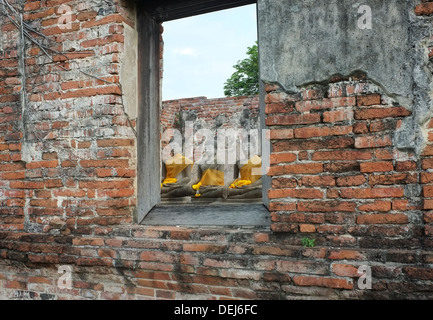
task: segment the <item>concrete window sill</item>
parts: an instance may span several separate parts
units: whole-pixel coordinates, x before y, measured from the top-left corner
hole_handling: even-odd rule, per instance
[[[199,227],[215,227],[219,226],[237,228],[270,228],[270,214],[268,210],[263,204],[257,203],[220,203],[198,204],[162,204],[155,206],[143,220],[140,224],[145,225],[178,226]]]

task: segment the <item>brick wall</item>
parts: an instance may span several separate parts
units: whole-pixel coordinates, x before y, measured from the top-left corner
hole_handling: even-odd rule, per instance
[[[304,88],[296,93],[288,93],[275,84],[266,84],[266,123],[271,130],[272,155],[270,172],[272,187],[269,192],[272,223],[270,229],[194,228],[134,225],[136,156],[135,120],[124,110],[122,82],[119,75],[124,52],[124,27],[134,26],[133,9],[125,2],[105,2],[103,7],[73,1],[63,2],[72,8],[72,30],[62,30],[57,27],[59,1],[10,2],[18,9],[23,7],[25,20],[49,38],[34,33],[34,38],[52,49],[69,53],[53,55],[54,63],[32,41],[26,40],[25,61],[21,60],[19,31],[1,15],[0,107],[0,298],[63,299],[117,299],[241,298],[256,299],[316,298],[346,299],[363,298],[433,298],[432,210],[432,123],[425,130],[428,142],[421,156],[395,149],[393,140],[395,131],[411,113],[361,75],[350,79],[336,78],[326,84]],[[371,266],[373,283],[371,291],[359,289],[358,266]],[[71,288],[58,287],[58,267],[68,265],[72,272]],[[416,6],[415,12],[428,18],[433,12],[432,1]],[[301,244],[304,238],[315,239],[315,246],[309,249]]]
[[[248,113],[247,117],[253,122],[253,128],[257,128],[259,113],[259,96],[253,96],[251,97],[231,97],[208,99],[205,97],[199,97],[173,100],[163,101],[161,115],[161,121],[163,130],[176,126],[177,117],[181,116],[181,112],[191,112],[195,114],[197,123],[200,121],[206,124],[207,128],[216,128],[215,121],[220,116],[224,116],[224,123],[219,127],[224,128],[242,128],[242,123],[233,123],[232,119],[239,120],[242,118],[242,114],[246,112]]]
[[[133,132],[135,119],[129,119],[123,106],[120,76],[124,37],[123,33],[126,25],[133,25],[133,20],[127,10],[120,4],[105,4],[100,7],[93,7],[90,3],[53,1],[44,3],[36,1],[23,4],[23,20],[43,34],[30,33],[33,40],[26,39],[24,49],[15,25],[3,18],[2,31],[8,50],[2,61],[2,87],[1,106],[2,114],[1,167],[0,172],[2,183],[2,223],[0,228],[4,230],[23,230],[48,231],[51,220],[61,218],[67,225],[67,229],[83,234],[90,233],[98,226],[102,233],[107,226],[132,222],[131,214],[135,201],[134,179],[136,170],[133,159],[135,139]],[[71,9],[71,28],[60,29],[58,24],[62,11],[59,6],[63,3]],[[17,58],[19,50],[24,50],[23,60]],[[37,46],[34,42],[42,43],[44,47]]]

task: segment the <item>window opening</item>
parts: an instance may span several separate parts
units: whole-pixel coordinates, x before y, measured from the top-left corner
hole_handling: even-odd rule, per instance
[[[163,47],[162,97],[163,101],[160,115],[161,123],[161,205],[192,204],[198,205],[223,204],[262,203],[262,178],[261,137],[258,95],[245,97],[224,97],[224,83],[235,70],[232,65],[245,58],[246,49],[256,44],[257,38],[254,5],[164,23]]]

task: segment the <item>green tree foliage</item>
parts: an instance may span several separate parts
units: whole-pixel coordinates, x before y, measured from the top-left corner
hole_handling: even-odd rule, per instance
[[[258,72],[259,74],[258,63],[258,47],[257,43],[251,47],[248,47],[247,52],[248,57],[243,60],[237,62],[237,64],[233,66],[236,70],[231,76],[224,84],[224,94],[227,96],[244,96],[255,95],[259,93],[259,79]]]

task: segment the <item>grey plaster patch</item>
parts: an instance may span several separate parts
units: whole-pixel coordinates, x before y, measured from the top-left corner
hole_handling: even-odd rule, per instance
[[[388,96],[403,106],[412,111],[412,115],[404,120],[402,126],[394,135],[394,145],[400,150],[421,153],[426,143],[427,133],[425,127],[431,116],[433,92],[431,66],[428,55],[428,44],[432,31],[430,18],[415,16],[414,9],[418,2],[411,0],[370,1],[362,2],[351,0],[330,0],[326,1],[308,0],[258,0],[258,23],[260,50],[260,72],[262,81],[280,84],[286,91],[295,93],[301,88],[312,84],[325,83],[335,75],[347,76],[360,71],[366,74],[368,80],[376,84]],[[372,29],[359,29],[358,22],[364,14],[357,12],[361,5],[368,5],[371,9]]]
[[[264,81],[279,82],[286,90],[295,92],[299,87],[309,83],[325,81],[335,74],[348,75],[357,70],[361,70],[367,73],[369,78],[377,80],[389,94],[396,94],[408,97],[412,95],[411,57],[413,52],[410,42],[410,10],[414,11],[413,2],[406,0],[370,1],[368,3],[372,10],[372,29],[358,29],[358,21],[362,15],[357,11],[362,2],[351,0],[329,0],[325,1],[297,0],[274,1],[270,0],[258,0],[261,77]]]
[[[270,225],[270,218],[269,211],[261,204],[250,204],[246,203],[240,204],[231,204],[221,204],[205,205],[201,204],[167,205],[158,205],[147,215],[141,224],[148,225],[152,225],[207,226],[236,226],[241,227],[243,226],[266,227]]]

